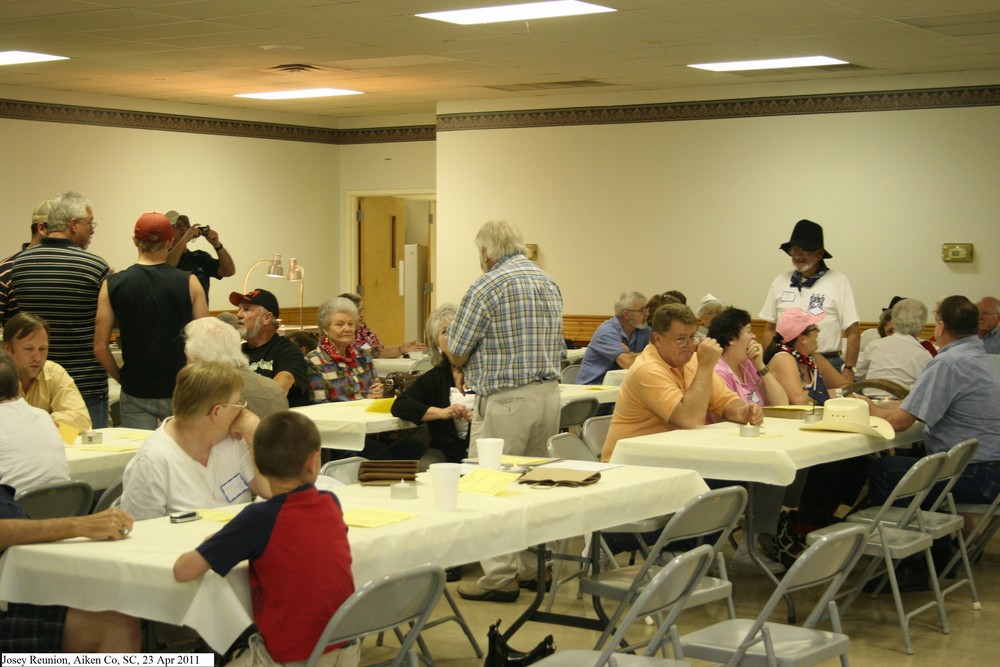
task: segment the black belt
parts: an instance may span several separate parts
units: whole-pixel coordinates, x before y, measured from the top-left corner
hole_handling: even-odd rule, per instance
[[[841,356],[841,352],[837,351],[838,352],[820,352],[821,356],[823,356],[828,359],[840,357]]]

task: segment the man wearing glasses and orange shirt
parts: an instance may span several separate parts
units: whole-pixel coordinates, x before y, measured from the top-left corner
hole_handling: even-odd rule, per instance
[[[608,461],[619,439],[680,429],[694,428],[705,424],[706,414],[710,411],[724,420],[744,424],[762,424],[763,416],[760,406],[742,401],[737,394],[728,389],[714,372],[715,365],[721,357],[722,349],[714,339],[708,337],[696,344],[697,318],[688,306],[681,304],[668,304],[657,309],[652,322],[652,340],[631,367],[620,389],[610,428],[601,455],[602,461]]]

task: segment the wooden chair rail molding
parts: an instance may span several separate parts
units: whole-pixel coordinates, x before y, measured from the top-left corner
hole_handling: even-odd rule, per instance
[[[299,319],[299,309],[296,304],[288,306],[282,306],[280,309],[282,325],[294,328],[299,328],[302,324]],[[305,306],[303,310],[303,317],[306,328],[316,328],[318,306]],[[222,312],[236,313],[234,306],[220,310],[211,310],[209,315],[216,316]]]
[[[607,320],[610,315],[564,315],[564,337],[572,340],[577,347],[582,347],[588,345],[596,328],[602,323]],[[752,330],[763,344],[763,334],[766,322],[757,318],[751,321]],[[934,336],[934,323],[928,323],[923,329],[920,338],[929,339]],[[872,328],[877,328],[879,322],[860,322],[862,331]]]

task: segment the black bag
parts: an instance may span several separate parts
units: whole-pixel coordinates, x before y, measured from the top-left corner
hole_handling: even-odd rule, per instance
[[[407,372],[397,371],[388,374],[383,383],[384,384],[383,397],[388,398],[399,396],[411,386],[421,374],[420,372]]]
[[[552,635],[548,635],[535,647],[530,651],[526,653],[521,652],[509,646],[499,630],[501,620],[498,619],[496,623],[490,626],[488,634],[488,649],[484,667],[521,667],[535,663],[555,652],[555,643]]]

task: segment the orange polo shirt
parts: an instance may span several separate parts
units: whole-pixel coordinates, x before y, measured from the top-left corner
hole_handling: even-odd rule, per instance
[[[675,368],[667,364],[653,345],[649,343],[629,370],[619,392],[610,428],[602,450],[601,460],[608,461],[619,439],[670,431],[678,428],[669,423],[670,417],[681,401],[694,378],[698,368],[698,360],[695,354],[683,368]],[[712,387],[708,409],[715,415],[721,415],[726,405],[733,400],[739,400],[738,395],[726,387],[719,376],[712,373]]]

